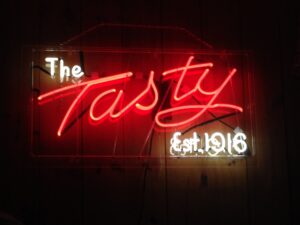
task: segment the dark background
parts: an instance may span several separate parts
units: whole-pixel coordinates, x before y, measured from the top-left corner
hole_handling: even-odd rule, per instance
[[[12,1],[1,8],[2,33],[1,51],[2,58],[1,116],[0,188],[0,222],[16,219],[27,225],[54,224],[246,224],[299,224],[298,204],[299,200],[297,167],[299,156],[299,120],[297,108],[299,103],[300,65],[299,9],[296,4],[288,1],[192,1],[188,0],[182,1],[57,1]],[[158,167],[152,168],[145,174],[145,168],[86,168],[52,167],[42,166],[43,162],[31,162],[26,145],[26,117],[29,105],[22,92],[29,78],[22,75],[22,50],[25,45],[56,45],[99,23],[117,23],[163,25],[184,27],[208,42],[216,49],[249,50],[253,52],[253,67],[255,83],[256,137],[256,155],[242,162],[228,163],[228,167],[222,166],[198,167],[187,169]]]

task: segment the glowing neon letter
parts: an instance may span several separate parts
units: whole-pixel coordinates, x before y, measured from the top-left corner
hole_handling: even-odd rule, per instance
[[[205,135],[205,151],[207,151],[209,155],[214,156],[220,153],[221,152],[225,152],[225,144],[226,144],[224,135],[223,134],[219,132],[216,132],[212,134],[210,138],[209,137],[209,136],[206,132]],[[210,148],[213,152],[214,150],[214,153],[211,153],[209,152]]]
[[[77,77],[75,78],[79,78],[84,75],[84,72],[82,72],[81,67],[78,65],[74,65],[72,69],[72,76]]]
[[[64,66],[64,62],[63,59],[60,59],[60,81],[63,82],[64,78],[64,76],[69,77],[70,75],[70,68],[68,66]]]
[[[45,61],[50,63],[50,70],[51,78],[53,78],[55,73],[55,61],[58,61],[58,58],[54,57],[48,57],[44,59],[46,60]]]
[[[247,149],[247,143],[245,142],[246,138],[246,135],[243,133],[237,133],[233,138],[233,148],[234,148],[236,152],[240,153],[244,153]]]
[[[181,136],[181,132],[175,132],[173,135],[173,136],[170,141],[170,154],[173,155],[174,155],[173,150],[178,153],[179,152],[181,152],[181,149],[179,145],[181,142],[181,140],[177,138],[180,136]]]

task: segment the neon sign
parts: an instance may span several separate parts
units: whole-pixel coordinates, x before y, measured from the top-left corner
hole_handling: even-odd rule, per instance
[[[31,143],[33,156],[41,157],[81,157],[105,159],[111,157],[166,157],[174,158],[181,157],[236,157],[252,155],[253,151],[252,107],[252,93],[253,88],[249,71],[247,56],[243,53],[234,54],[230,51],[228,55],[216,51],[187,53],[183,52],[161,52],[157,53],[140,51],[130,52],[113,52],[102,50],[85,48],[81,51],[67,49],[51,50],[39,49],[34,52],[32,60],[33,68],[32,72]]]
[[[246,152],[247,148],[246,138],[247,138],[245,134],[241,132],[238,132],[232,136],[232,134],[228,133],[225,135],[220,132],[216,132],[210,135],[207,132],[202,139],[196,132],[193,132],[193,136],[191,138],[181,139],[181,132],[175,132],[172,137],[170,141],[170,154],[173,156],[187,156],[202,155],[207,154],[210,156],[216,156],[221,154],[233,156],[234,155],[240,155]]]
[[[243,107],[226,102],[216,101],[217,97],[221,94],[225,87],[231,80],[233,76],[237,73],[237,69],[234,68],[229,71],[224,80],[220,83],[218,87],[213,90],[206,90],[203,84],[213,66],[212,62],[205,63],[191,64],[194,57],[190,55],[185,66],[172,69],[162,73],[164,80],[172,79],[176,82],[175,89],[172,93],[170,98],[171,104],[169,108],[157,111],[155,117],[155,122],[158,127],[165,128],[175,128],[187,126],[199,119],[208,111],[221,109],[226,111],[243,112]],[[61,94],[70,94],[77,93],[75,98],[64,115],[56,134],[60,137],[64,132],[66,127],[70,121],[70,117],[76,113],[79,104],[84,100],[91,90],[98,89],[102,87],[109,87],[108,90],[98,93],[91,103],[89,110],[89,119],[96,123],[100,124],[103,120],[120,118],[130,111],[135,110],[146,113],[151,111],[157,106],[159,95],[157,85],[154,81],[154,71],[150,71],[146,87],[132,100],[126,104],[122,106],[121,102],[125,95],[126,91],[122,89],[118,91],[113,85],[119,82],[124,82],[132,79],[133,73],[127,72],[68,86],[45,93],[39,96],[38,99],[41,103],[45,100],[55,100],[59,99]],[[163,119],[173,114],[184,114],[193,112],[192,116],[180,120],[176,122],[168,122]],[[193,88],[186,92],[182,91],[184,81],[186,76],[194,76],[196,79]],[[184,104],[187,100],[198,95],[208,99],[206,103],[198,104]],[[102,107],[101,103],[106,97],[111,97],[112,101],[104,112],[97,114],[95,108]],[[72,70],[73,76],[83,76],[80,67],[74,66]],[[50,62],[52,76],[55,61],[59,58],[46,58],[46,61]],[[70,71],[63,66],[63,61],[61,60],[60,72],[61,70],[60,78],[64,77],[65,71]],[[143,103],[146,98],[151,99],[149,104]]]

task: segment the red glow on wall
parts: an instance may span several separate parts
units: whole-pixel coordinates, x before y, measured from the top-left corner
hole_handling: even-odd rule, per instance
[[[185,66],[168,70],[162,73],[163,79],[163,83],[170,79],[175,82],[175,89],[172,91],[170,100],[171,102],[170,107],[166,109],[158,110],[154,116],[154,120],[157,126],[163,128],[169,128],[189,125],[203,116],[206,112],[223,110],[231,112],[243,112],[243,107],[218,100],[217,99],[224,90],[232,78],[238,71],[232,68],[229,72],[225,72],[225,78],[219,86],[213,90],[206,90],[203,83],[210,74],[213,64],[212,62],[200,63],[191,65],[194,57],[189,57]],[[93,90],[97,90],[105,86],[110,88],[103,91],[99,91],[92,101],[89,108],[89,119],[94,123],[99,124],[108,119],[118,119],[124,116],[129,112],[133,110],[144,113],[151,112],[158,105],[159,99],[159,93],[157,85],[154,81],[154,71],[150,71],[146,87],[141,91],[130,101],[124,102],[124,99],[128,90],[124,89],[119,90],[114,86],[118,83],[132,80],[133,72],[128,72],[97,79],[68,86],[45,93],[38,97],[39,102],[43,104],[63,98],[67,95],[77,94],[75,98],[70,105],[64,115],[57,131],[57,135],[60,136],[64,133],[66,127],[70,121],[71,116],[74,116],[79,104],[83,102],[88,94]],[[163,119],[174,114],[193,114],[175,122],[166,121]],[[195,83],[188,83],[192,88],[184,92],[182,88],[187,76],[197,79]],[[103,99],[112,99],[108,106],[103,112],[99,113],[95,109],[101,107]],[[195,104],[186,103],[190,99],[197,96],[210,100]],[[146,105],[144,100],[148,100]]]

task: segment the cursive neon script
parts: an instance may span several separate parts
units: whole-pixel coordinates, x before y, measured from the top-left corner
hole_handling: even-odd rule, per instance
[[[229,71],[222,83],[215,90],[207,91],[203,88],[203,82],[208,75],[210,70],[213,66],[212,62],[196,64],[191,64],[194,58],[193,56],[190,56],[185,66],[169,70],[162,73],[163,81],[171,79],[177,82],[174,90],[171,94],[171,107],[162,110],[158,110],[155,116],[155,122],[157,126],[164,128],[173,128],[187,125],[197,120],[206,112],[211,109],[216,109],[220,108],[230,110],[237,112],[243,112],[242,106],[226,103],[216,102],[216,99],[224,89],[224,88],[236,73],[237,71],[235,68]],[[89,118],[94,122],[98,124],[109,118],[114,119],[120,118],[130,111],[134,109],[141,112],[150,112],[158,105],[159,95],[157,87],[154,81],[154,71],[150,71],[149,77],[146,87],[132,100],[121,107],[121,102],[125,94],[124,90],[118,90],[113,86],[117,83],[123,82],[128,79],[132,79],[133,73],[127,72],[93,80],[72,85],[57,89],[41,95],[37,98],[40,102],[48,100],[55,100],[66,95],[77,93],[77,95],[68,108],[58,128],[57,135],[60,136],[64,133],[67,125],[70,121],[71,116],[77,112],[78,106],[85,98],[90,91],[106,86],[112,87],[100,93],[93,99],[89,109]],[[182,119],[178,122],[171,122],[163,119],[175,113],[185,113],[191,111],[195,112],[192,116]],[[196,77],[197,81],[191,90],[183,93],[182,89],[184,80],[187,75]],[[199,94],[209,98],[208,102],[204,104],[190,104],[182,105],[185,101]],[[112,100],[109,106],[104,112],[97,114],[95,108],[99,107],[104,98],[111,96]],[[145,98],[151,101],[147,105],[143,104]],[[192,71],[196,73],[187,74]]]

